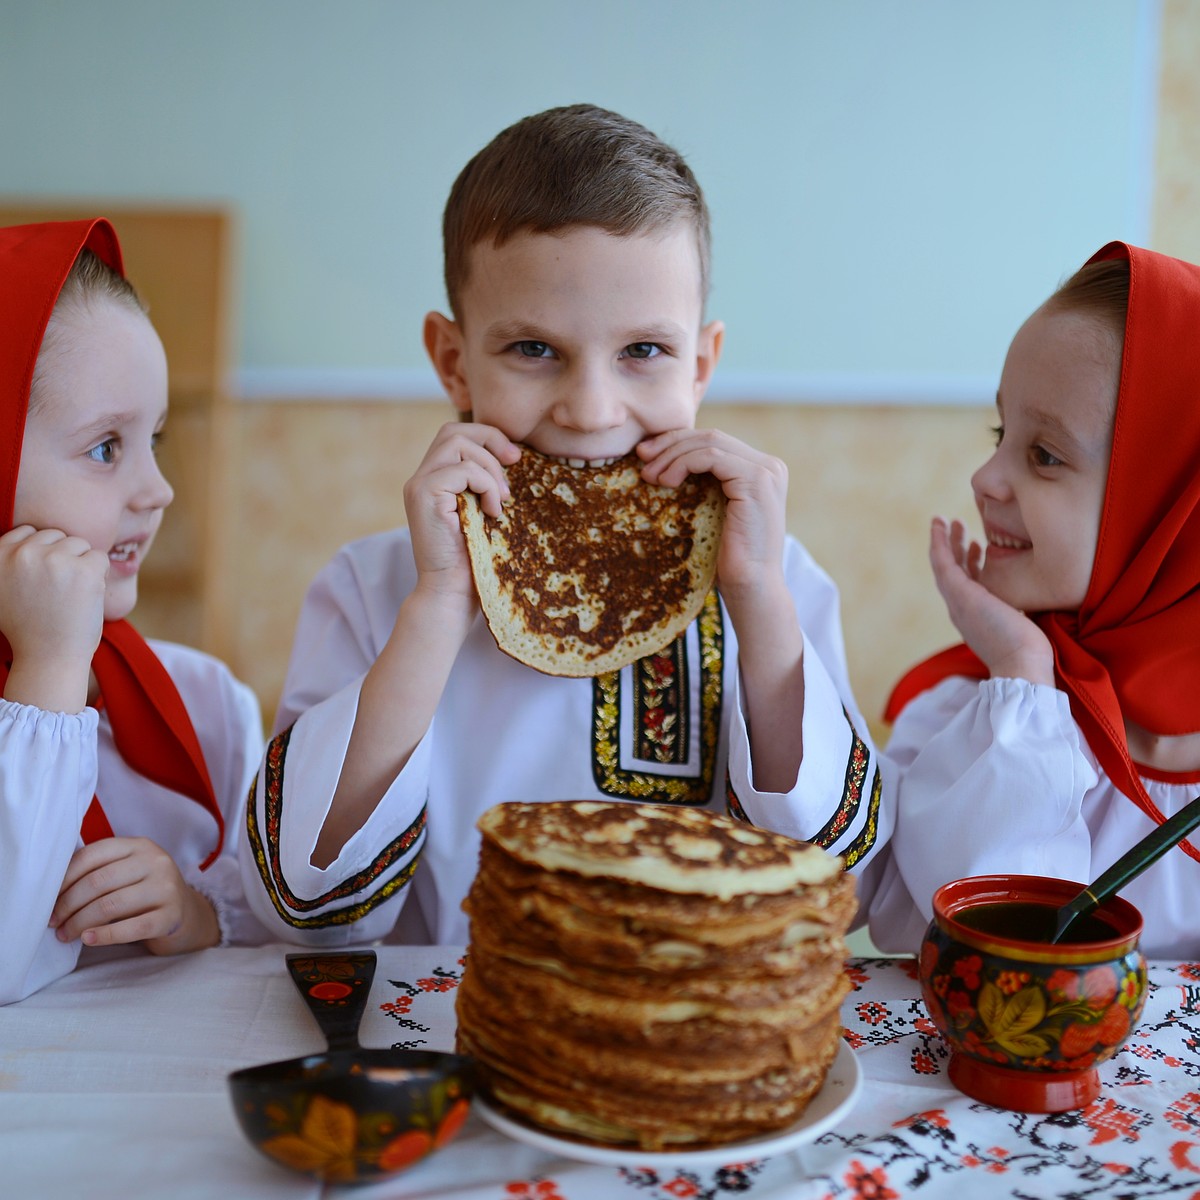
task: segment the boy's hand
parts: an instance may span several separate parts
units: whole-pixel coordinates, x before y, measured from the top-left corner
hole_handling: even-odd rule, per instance
[[[638,445],[637,452],[644,462],[643,477],[650,483],[677,488],[689,474],[712,473],[721,483],[727,502],[725,521],[718,558],[717,577],[723,595],[728,600],[740,592],[761,588],[766,577],[781,576],[786,517],[787,469],[782,460],[757,451],[723,432],[706,429],[676,430],[647,439]]]
[[[105,586],[109,563],[106,553],[93,549],[85,540],[54,529],[39,530],[23,524],[0,536],[0,628],[8,639],[13,652],[13,667],[5,693],[5,697],[52,711],[80,711],[85,704],[91,660],[100,639],[104,617]]]
[[[521,449],[498,429],[478,423],[451,422],[440,428],[415,473],[404,486],[404,501],[418,581],[400,605],[389,640],[363,678],[354,725],[330,808],[311,856],[312,864],[327,868],[353,834],[364,825],[430,725],[460,650],[480,609],[457,509],[459,495],[468,490],[478,493],[484,512],[497,517],[509,491],[503,467],[520,459]]]
[[[738,638],[738,667],[743,682],[754,784],[759,790],[786,793],[795,786],[803,754],[802,729],[804,706],[803,635],[783,570],[786,514],[787,468],[780,459],[758,452],[726,434],[711,430],[680,430],[649,438],[636,448],[644,462],[643,477],[651,483],[677,487],[688,474],[711,472],[721,483],[727,502],[717,566],[717,579],[721,596]]]
[[[149,839],[114,837],[91,843],[73,853],[50,922],[61,942],[81,938],[86,945],[102,946],[142,942],[153,955],[170,955],[217,945],[220,939],[219,925],[211,903],[184,881],[175,863],[168,853]]]
[[[423,583],[443,591],[475,596],[468,556],[457,513],[457,496],[468,490],[478,494],[484,513],[497,517],[509,492],[503,468],[519,460],[520,448],[495,427],[474,423],[450,422],[439,430],[418,468],[404,487],[404,500],[416,564]]]
[[[1021,612],[990,592],[979,580],[984,551],[978,542],[967,541],[964,523],[955,519],[948,527],[944,519],[935,517],[931,526],[930,559],[937,586],[946,603],[949,616],[969,647],[987,666],[992,676],[1023,678],[1031,682],[1054,685],[1053,651],[1050,642],[1036,624]]]

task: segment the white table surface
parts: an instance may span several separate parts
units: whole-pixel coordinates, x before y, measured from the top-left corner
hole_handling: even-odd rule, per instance
[[[1200,1197],[1200,965],[1151,963],[1152,995],[1130,1043],[1102,1072],[1105,1085],[1099,1099],[1082,1112],[1048,1116],[1006,1112],[971,1101],[954,1090],[945,1074],[946,1052],[926,1016],[910,960],[856,959],[849,964],[856,987],[843,1006],[843,1024],[866,1080],[859,1101],[841,1123],[813,1143],[777,1157],[719,1167],[632,1169],[580,1163],[513,1142],[474,1115],[451,1145],[391,1181],[364,1188],[325,1188],[266,1160],[244,1140],[234,1118],[225,1077],[238,1068],[324,1050],[324,1040],[285,971],[284,958],[296,946],[216,949],[171,960],[137,954],[92,962],[31,998],[0,1010],[0,1197],[24,1200],[131,1200],[137,1198],[343,1197],[460,1200],[819,1200],[834,1198],[953,1197]],[[360,1034],[363,1045],[453,1049],[455,986],[462,967],[460,947],[383,947]]]

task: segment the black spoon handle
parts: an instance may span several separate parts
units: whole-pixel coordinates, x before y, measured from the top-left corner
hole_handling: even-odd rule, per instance
[[[1065,905],[1058,910],[1055,930],[1050,941],[1056,944],[1076,919],[1089,913],[1155,862],[1180,841],[1200,823],[1200,795],[1148,835],[1137,843],[1091,884]]]
[[[377,962],[375,951],[326,954],[290,954],[286,956],[286,963],[292,979],[322,1031],[331,1051],[359,1049],[358,1030],[366,1005]]]

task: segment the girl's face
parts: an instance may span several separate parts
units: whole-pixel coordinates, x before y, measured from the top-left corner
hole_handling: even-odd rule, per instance
[[[1113,419],[1119,382],[1120,344],[1114,332],[1097,317],[1076,312],[1038,309],[1017,333],[1006,358],[997,399],[1000,421],[997,450],[971,480],[987,543],[981,582],[994,594],[1024,612],[1079,609],[1086,594],[1094,560],[1111,453]]]
[[[156,449],[167,411],[167,367],[161,344],[147,317],[107,298],[53,317],[51,337],[42,352],[50,357],[40,365],[40,385],[27,420],[15,496],[13,525],[62,530],[109,554],[104,618],[114,621],[128,616],[137,599],[137,575],[174,493],[157,466]]]

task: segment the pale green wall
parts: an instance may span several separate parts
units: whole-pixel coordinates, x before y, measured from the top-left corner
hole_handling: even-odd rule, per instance
[[[425,309],[442,305],[438,233],[441,204],[457,169],[502,126],[530,111],[586,98],[646,122],[685,152],[705,186],[715,215],[716,259],[712,312],[729,324],[724,379],[787,391],[801,377],[810,393],[876,375],[895,388],[989,389],[1015,326],[1060,278],[1109,237],[1146,240],[1158,5],[1127,0],[729,0],[448,0],[415,4],[401,0],[0,0],[0,194],[229,202],[241,219],[237,364],[248,372],[286,368],[402,386],[426,375],[418,328]]]

